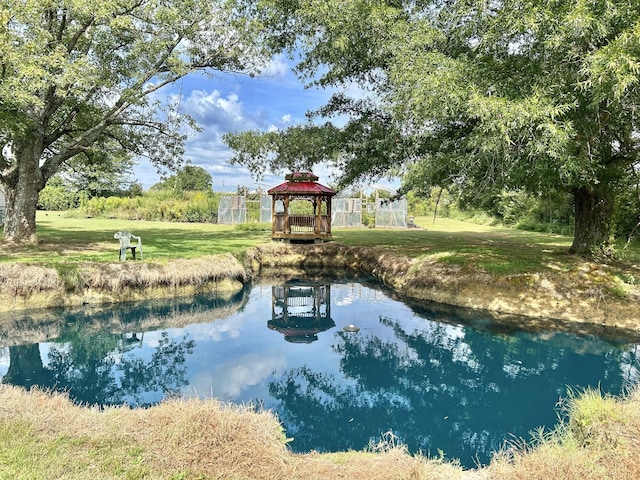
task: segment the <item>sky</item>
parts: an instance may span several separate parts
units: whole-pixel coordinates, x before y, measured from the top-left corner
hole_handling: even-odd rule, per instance
[[[234,74],[218,74],[214,78],[192,73],[179,83],[160,92],[165,95],[181,94],[183,108],[195,119],[202,129],[188,140],[185,146],[185,160],[208,171],[213,179],[213,191],[235,192],[238,186],[246,186],[252,191],[259,187],[267,189],[284,182],[284,174],[274,175],[266,171],[264,178],[258,181],[251,176],[245,167],[228,165],[233,153],[221,139],[226,132],[238,132],[246,130],[262,130],[285,129],[290,126],[306,122],[305,113],[326,104],[333,91],[312,88],[306,89],[293,72],[289,59],[281,54],[272,58],[269,68],[263,76],[255,78]],[[134,178],[147,189],[161,180],[160,175],[148,161],[141,159],[134,169]],[[313,172],[320,177],[319,182],[329,185],[337,173],[319,165]],[[382,181],[381,186],[388,187],[391,183]]]

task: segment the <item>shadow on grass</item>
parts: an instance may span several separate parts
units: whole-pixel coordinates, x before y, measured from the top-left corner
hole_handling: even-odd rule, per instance
[[[241,253],[257,244],[270,242],[270,231],[240,228],[229,225],[132,221],[123,221],[115,219],[98,219],[66,218],[59,215],[45,213],[38,221],[39,245],[17,248],[0,245],[0,261],[46,262],[73,261],[118,261],[119,243],[112,237],[117,230],[128,230],[142,238],[145,261],[161,261],[227,253]],[[568,254],[571,243],[571,237],[510,229],[471,225],[460,222],[444,222],[439,225],[422,229],[353,229],[333,228],[333,240],[349,246],[389,248],[393,252],[415,258],[434,258],[440,261],[463,266],[469,266],[497,274],[524,273],[548,270],[566,270],[585,260]],[[615,266],[623,271],[627,269],[637,270],[640,262],[640,245],[633,245],[623,253],[623,260]]]

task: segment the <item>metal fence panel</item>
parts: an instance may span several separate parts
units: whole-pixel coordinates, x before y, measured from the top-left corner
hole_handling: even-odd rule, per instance
[[[218,223],[223,224],[240,224],[246,222],[246,200],[244,196],[224,196],[220,198],[218,210]]]
[[[362,202],[360,198],[335,198],[332,203],[332,227],[357,227],[362,226]]]
[[[403,199],[392,201],[385,199],[379,199],[376,201],[375,220],[375,227],[396,227],[407,228],[407,200]]]
[[[260,196],[260,223],[272,222],[272,196]]]

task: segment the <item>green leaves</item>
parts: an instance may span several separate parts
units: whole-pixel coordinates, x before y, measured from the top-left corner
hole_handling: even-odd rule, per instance
[[[142,133],[147,129],[169,134],[159,123],[153,121],[154,111],[146,100],[148,96],[166,84],[174,82],[191,72],[212,70],[239,71],[256,74],[265,60],[266,53],[251,35],[255,33],[246,21],[234,17],[233,2],[222,1],[206,2],[183,0],[169,2],[96,0],[76,0],[62,4],[37,0],[3,0],[1,10],[4,21],[0,34],[3,38],[0,92],[0,116],[4,119],[5,136],[18,135],[19,118],[26,118],[49,136],[46,147],[73,145],[78,150],[67,152],[72,155],[87,147],[109,131],[113,125],[126,126],[119,134],[125,133],[132,128]],[[92,112],[92,128],[80,124],[81,112]]]
[[[270,51],[264,45],[268,34],[254,17],[244,17],[236,0],[32,0],[0,0],[0,178],[0,183],[19,206],[10,205],[4,229],[5,238],[20,241],[24,238],[35,239],[35,208],[38,194],[53,175],[66,165],[89,171],[93,161],[116,164],[129,155],[147,157],[159,168],[175,169],[181,165],[186,132],[197,127],[189,116],[180,112],[175,103],[161,101],[156,92],[189,74],[228,71],[257,74],[270,58]]]
[[[627,97],[634,94],[634,89],[638,87],[640,80],[640,24],[637,24],[622,32],[611,42],[586,57],[582,71],[585,78],[581,85],[585,90],[594,92],[594,102],[599,102],[609,99],[619,102],[624,102]]]
[[[273,21],[284,46],[303,54],[297,70],[307,84],[348,89],[357,84],[357,98],[348,99],[339,95],[309,116],[318,124],[325,118],[337,118],[338,124],[298,126],[276,135],[253,132],[250,138],[237,135],[229,145],[237,151],[233,160],[257,171],[328,159],[342,169],[342,184],[400,172],[410,165],[414,184],[416,177],[439,186],[476,189],[480,187],[526,189],[539,193],[552,189],[592,194],[611,205],[624,185],[628,185],[640,152],[637,106],[640,101],[640,4],[626,0],[532,0],[425,2],[370,0],[335,1],[303,0],[285,2],[263,0],[258,8],[266,22]],[[603,231],[602,240],[609,229],[606,219],[599,225],[585,223],[585,228]],[[313,144],[323,154],[308,154],[305,147]],[[320,137],[325,142],[324,151],[316,141]]]

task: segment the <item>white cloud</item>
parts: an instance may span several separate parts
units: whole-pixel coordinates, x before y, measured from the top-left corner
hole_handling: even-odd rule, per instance
[[[229,362],[217,365],[212,369],[203,369],[190,380],[189,388],[200,394],[209,394],[224,401],[232,401],[238,399],[247,388],[258,385],[271,375],[276,370],[285,368],[287,364],[286,358],[280,350],[272,350],[259,354],[248,354],[239,358],[235,358]]]
[[[289,75],[291,71],[291,67],[286,60],[285,56],[282,54],[278,54],[273,56],[270,62],[266,68],[263,73],[265,77],[272,78],[285,78]]]
[[[305,89],[292,72],[287,58],[280,54],[272,58],[263,78],[253,78],[237,75],[222,75],[213,77],[189,76],[180,84],[172,86],[167,98],[178,99],[181,110],[191,115],[202,128],[189,139],[185,146],[185,159],[194,165],[203,167],[212,174],[214,190],[223,191],[234,191],[238,185],[250,186],[257,183],[246,168],[227,164],[233,153],[221,139],[226,132],[238,132],[248,130],[277,131],[306,121],[305,112],[319,107],[326,102],[332,92],[321,90]],[[155,168],[147,160],[140,160],[134,171],[135,177],[147,188],[160,180]],[[321,177],[321,182],[328,183],[333,176],[327,166],[318,166],[313,172]],[[260,186],[273,186],[282,182],[282,175],[273,176],[267,171]]]
[[[219,90],[213,90],[209,92],[202,90],[193,90],[182,102],[182,110],[192,116],[205,130],[212,129],[217,132],[224,132],[237,129],[247,122],[246,113],[237,93],[230,93],[224,97]]]

